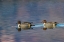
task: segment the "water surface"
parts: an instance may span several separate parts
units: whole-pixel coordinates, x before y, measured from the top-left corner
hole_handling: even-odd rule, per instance
[[[64,23],[64,1],[62,0],[0,0],[0,42],[64,42],[64,29],[62,28],[49,29],[45,31],[40,28],[35,28],[32,30],[23,30],[20,32],[17,31],[15,27],[10,27],[12,26],[16,26],[17,24],[15,23],[19,20],[21,20],[21,22],[26,22],[24,21],[33,22],[33,24],[41,23],[42,21],[42,20],[46,19],[48,21],[56,21],[60,23]]]

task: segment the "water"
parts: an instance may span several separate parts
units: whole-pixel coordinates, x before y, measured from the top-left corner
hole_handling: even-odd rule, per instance
[[[64,29],[62,28],[48,29],[45,31],[40,28],[35,28],[32,30],[23,30],[20,32],[17,31],[15,27],[11,27],[11,26],[15,26],[18,24],[16,24],[18,20],[21,20],[21,22],[26,22],[24,21],[33,22],[33,24],[37,24],[42,22],[42,20],[46,19],[48,22],[51,21],[55,22],[54,21],[61,23],[64,23],[64,1],[62,0],[0,0],[0,42],[64,42]]]

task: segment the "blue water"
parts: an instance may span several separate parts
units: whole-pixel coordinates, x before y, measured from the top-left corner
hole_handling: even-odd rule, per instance
[[[17,27],[11,27],[13,26],[17,26],[17,24],[16,24],[18,20],[21,20],[21,22],[26,22],[24,21],[33,22],[33,24],[36,24],[42,23],[42,22],[44,19],[48,21],[49,22],[53,21],[52,22],[64,23],[64,1],[62,0],[0,0],[0,42],[64,42],[64,28],[59,27],[57,28],[51,29],[47,29],[45,32],[42,28],[42,27],[35,28],[34,26],[34,29],[30,30],[32,29],[28,30],[21,30],[19,33],[16,28]],[[42,24],[40,25],[39,26],[42,26]],[[37,26],[38,26],[38,25],[35,25]]]

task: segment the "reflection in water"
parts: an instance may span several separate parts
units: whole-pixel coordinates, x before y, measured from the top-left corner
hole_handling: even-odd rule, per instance
[[[14,42],[14,37],[11,35],[7,35],[3,34],[1,37],[1,42]]]
[[[26,21],[30,22],[34,22],[34,24],[41,23],[42,20],[47,19],[45,20],[51,21],[64,22],[63,18],[64,20],[64,13],[63,15],[64,11],[63,13],[64,9],[63,10],[64,6],[64,3],[60,1],[62,1],[63,0],[59,1],[56,0],[52,1],[47,0],[49,1],[39,0],[35,0],[37,1],[31,0],[26,0],[28,1],[24,0],[16,1],[18,0],[13,0],[9,1],[11,0],[3,1],[5,0],[2,1],[0,0],[0,36],[1,42],[64,42],[63,38],[64,40],[64,29],[59,28],[45,31],[39,28],[36,29],[35,27],[33,30],[23,30],[19,32],[17,31],[15,27],[10,27],[12,26],[16,26],[17,24],[15,23],[19,20],[21,20],[21,22],[25,22]]]

